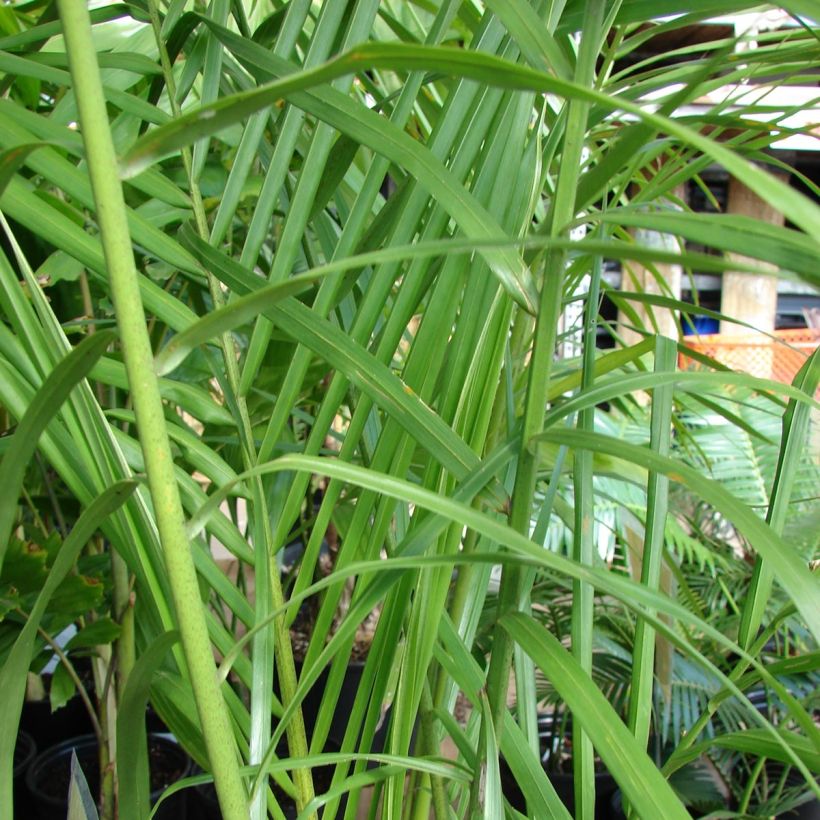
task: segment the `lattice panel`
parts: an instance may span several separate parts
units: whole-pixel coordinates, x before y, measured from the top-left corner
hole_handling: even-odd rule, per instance
[[[775,331],[774,339],[760,334],[729,335],[725,334],[712,334],[686,338],[686,346],[697,352],[707,356],[732,369],[785,383],[791,383],[799,369],[820,343],[820,331],[807,329]],[[696,369],[705,366],[682,353],[679,358],[679,368],[684,369]]]

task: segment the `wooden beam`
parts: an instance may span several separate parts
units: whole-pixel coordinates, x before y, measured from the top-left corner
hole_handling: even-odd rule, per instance
[[[765,332],[774,331],[777,300],[777,277],[773,275],[756,275],[726,271],[722,277],[721,313],[744,321]],[[728,194],[728,213],[747,216],[776,225],[784,225],[784,216],[740,181],[731,177]],[[725,334],[749,333],[733,322],[723,321],[720,326],[720,333]],[[742,256],[731,253],[730,258],[740,261],[748,261],[759,267],[769,267],[758,260],[748,260]]]
[[[677,264],[664,264],[658,263],[651,267],[632,261],[624,263],[622,268],[621,291],[638,292],[668,296],[679,299],[681,294],[682,266]],[[640,322],[648,333],[656,332],[675,339],[679,337],[678,311],[642,305],[635,303],[634,307]],[[655,247],[679,253],[681,249],[680,240],[672,235],[636,228],[632,233],[637,243],[644,246]],[[631,327],[633,323],[623,312],[618,313],[618,332],[626,346],[642,340],[644,334]],[[686,202],[686,186],[681,184],[672,191],[672,200],[680,202]]]

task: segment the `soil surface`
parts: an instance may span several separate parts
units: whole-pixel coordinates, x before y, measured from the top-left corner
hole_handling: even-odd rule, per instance
[[[180,748],[155,738],[148,739],[150,790],[152,794],[160,792],[185,775],[188,765],[187,755]],[[68,752],[49,762],[48,767],[41,771],[38,786],[43,795],[57,801],[67,801],[68,790],[70,781],[70,753]],[[100,777],[97,745],[88,745],[77,749],[77,757],[92,794],[97,795],[100,785]]]

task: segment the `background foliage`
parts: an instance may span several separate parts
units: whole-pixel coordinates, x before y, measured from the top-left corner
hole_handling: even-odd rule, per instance
[[[815,355],[791,388],[740,374],[676,371],[677,344],[639,326],[643,341],[599,352],[595,330],[620,331],[599,318],[603,259],[713,271],[768,265],[816,286],[820,212],[811,180],[799,191],[772,175],[770,144],[787,130],[770,100],[748,104],[742,83],[811,84],[820,53],[812,4],[787,4],[794,25],[742,51],[731,37],[654,55],[647,44],[714,17],[753,8],[741,2],[374,2],[136,2],[92,7],[90,40],[82,41],[84,3],[35,1],[0,7],[0,177],[4,235],[0,269],[0,394],[6,429],[0,514],[3,678],[19,694],[2,720],[0,768],[8,766],[26,671],[42,652],[26,622],[52,633],[69,620],[114,624],[112,657],[120,728],[138,726],[143,693],[207,772],[216,737],[228,759],[215,769],[224,816],[282,816],[266,773],[310,816],[323,801],[330,818],[344,789],[356,796],[368,784],[385,817],[504,816],[498,757],[503,755],[525,794],[530,817],[567,816],[538,760],[537,703],[562,702],[571,711],[577,816],[593,817],[595,759],[602,759],[639,817],[685,817],[686,789],[668,778],[684,764],[707,759],[725,775],[743,753],[757,780],[767,757],[800,771],[798,794],[810,795],[819,745],[809,698],[816,678],[817,588],[808,564],[817,546],[817,471],[807,430],[820,368]],[[677,190],[717,163],[783,212],[787,227],[682,209]],[[361,623],[378,621],[328,792],[316,802],[308,771],[322,753],[339,690]],[[145,320],[116,287],[104,209],[124,215]],[[117,180],[89,139],[109,133],[118,157],[124,202],[108,199],[90,173]],[[662,250],[635,242],[635,227],[674,234],[709,252]],[[203,705],[191,663],[213,675],[212,651],[222,664],[218,710]],[[306,733],[298,706],[325,668],[330,674],[312,732]],[[208,647],[167,637],[188,611],[205,620]],[[315,620],[297,666],[288,629],[305,601]],[[159,375],[159,428],[137,419],[151,372]],[[764,686],[780,703],[772,726],[740,693]],[[770,805],[771,795],[729,783],[741,813]],[[102,122],[80,107],[97,94],[79,56],[99,64]],[[372,735],[383,718],[391,726],[384,756],[366,768]],[[173,472],[162,478],[144,454],[158,453],[157,436],[169,441]],[[154,364],[132,365],[130,336],[145,329]],[[107,590],[79,605],[70,592],[100,571]],[[177,591],[178,554],[194,558],[198,585]],[[166,537],[161,511],[178,495],[181,511],[168,513],[191,546]],[[721,105],[681,110],[712,89],[737,88]],[[556,346],[580,332],[580,355],[556,360]],[[120,814],[139,816],[139,802],[122,780]],[[30,591],[16,581],[23,560],[40,562]],[[295,541],[295,564],[283,591],[279,559]],[[560,320],[567,304],[585,303],[576,328]],[[235,568],[227,575],[209,548],[218,544]],[[133,764],[120,744],[120,773]],[[457,699],[469,717],[452,717]]]

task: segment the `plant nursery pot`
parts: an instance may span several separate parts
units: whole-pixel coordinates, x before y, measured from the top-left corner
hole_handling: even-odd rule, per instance
[[[342,745],[364,670],[364,662],[351,662],[347,668],[341,685],[338,699],[329,730],[328,737],[329,743],[339,749]],[[303,714],[308,734],[312,735],[328,679],[329,670],[325,669],[303,702]],[[384,750],[388,732],[390,711],[388,711],[375,733],[370,748],[371,752],[378,753]],[[297,673],[301,673],[300,667]]]
[[[13,783],[15,816],[21,818],[27,817],[30,813],[30,807],[28,799],[28,794],[25,787],[25,777],[29,767],[36,756],[37,750],[35,741],[28,733],[20,731],[17,736],[13,761]]]
[[[554,731],[552,715],[541,715],[538,721],[542,765],[559,798],[573,817],[575,812],[574,777],[571,771],[553,771],[552,759],[558,750],[556,744],[564,747],[571,733],[571,723],[568,719],[560,729],[562,734],[560,738],[558,726]],[[617,789],[617,783],[610,773],[604,770],[595,773],[595,820],[621,820],[626,816],[620,811],[613,808],[612,802]],[[501,784],[504,795],[512,807],[523,814],[526,810],[526,802],[523,792],[503,757],[500,762]],[[566,768],[571,769],[571,761],[565,761]]]
[[[623,810],[623,799],[621,789],[616,789],[610,801],[612,816],[621,818],[625,816]],[[692,818],[710,817],[714,812],[719,810],[717,806],[710,809],[698,809],[692,806],[686,806],[686,809]],[[778,818],[783,817],[791,817],[791,815],[778,815]],[[729,807],[725,805],[721,809],[726,809]]]
[[[48,696],[41,700],[26,700],[23,705],[20,718],[20,729],[31,735],[40,751],[72,738],[93,733],[93,724],[83,701],[79,694],[75,693],[63,706],[53,712]],[[89,658],[78,658],[73,661],[75,668],[92,703],[95,703],[93,670]],[[52,676],[48,674],[41,676],[46,691],[50,691]]]
[[[608,772],[596,772],[595,777],[596,798],[595,805],[595,820],[622,820],[625,816],[620,807],[620,803],[613,805],[613,799],[617,790],[617,782]],[[547,771],[547,775],[558,796],[571,815],[575,815],[574,786],[574,776],[570,773],[556,773]],[[503,759],[501,763],[501,782],[504,795],[514,809],[522,813],[526,812],[526,802],[523,793]]]
[[[67,810],[71,752],[75,751],[92,794],[96,796],[99,790],[98,746],[93,734],[70,739],[48,749],[36,757],[25,776],[33,810],[32,817],[38,820],[65,820]],[[187,776],[191,767],[191,760],[175,740],[161,735],[149,735],[148,741],[151,790],[151,802],[155,802],[169,785]],[[185,820],[187,812],[187,797],[184,789],[165,800],[154,816],[160,820]]]
[[[215,787],[212,783],[196,786],[193,791],[192,802],[191,806],[197,820],[223,820],[219,805]],[[295,802],[282,792],[276,789],[276,795],[279,806],[286,820],[296,820],[298,814]]]
[[[791,810],[778,815],[779,820],[820,820],[820,800],[815,798],[798,806]]]
[[[94,730],[87,711],[80,697],[75,695],[63,707],[52,713],[48,699],[40,701],[26,701],[21,712],[20,728],[33,738],[38,749],[43,750],[69,739],[89,734]]]
[[[341,684],[338,698],[329,730],[325,751],[337,751],[342,745],[361,680],[364,668],[364,661],[350,661]],[[302,710],[306,733],[310,742],[315,728],[317,717],[328,681],[329,669],[325,668],[302,702]],[[370,748],[371,752],[376,753],[384,751],[389,725],[390,709],[376,729]],[[302,662],[296,661],[297,676],[301,674]],[[275,693],[279,698],[280,692],[277,679],[274,686]]]
[[[192,805],[197,820],[221,820],[222,816],[220,811],[215,787],[211,782],[194,787]],[[334,770],[334,765],[327,765],[312,770],[314,790],[317,795],[323,795],[330,787]],[[273,789],[278,802],[286,820],[296,820],[298,814],[296,803],[275,784]],[[337,816],[343,816],[347,805],[347,796],[343,796],[340,800]],[[286,756],[286,747],[280,750],[280,756]],[[339,748],[327,748],[328,752],[336,752]]]
[[[216,791],[213,784],[206,784],[195,787],[194,792],[194,801],[191,807],[196,809],[196,820],[222,820],[222,815],[219,806]],[[281,790],[275,787],[274,791],[280,808],[286,820],[297,820],[298,814],[296,803]]]

